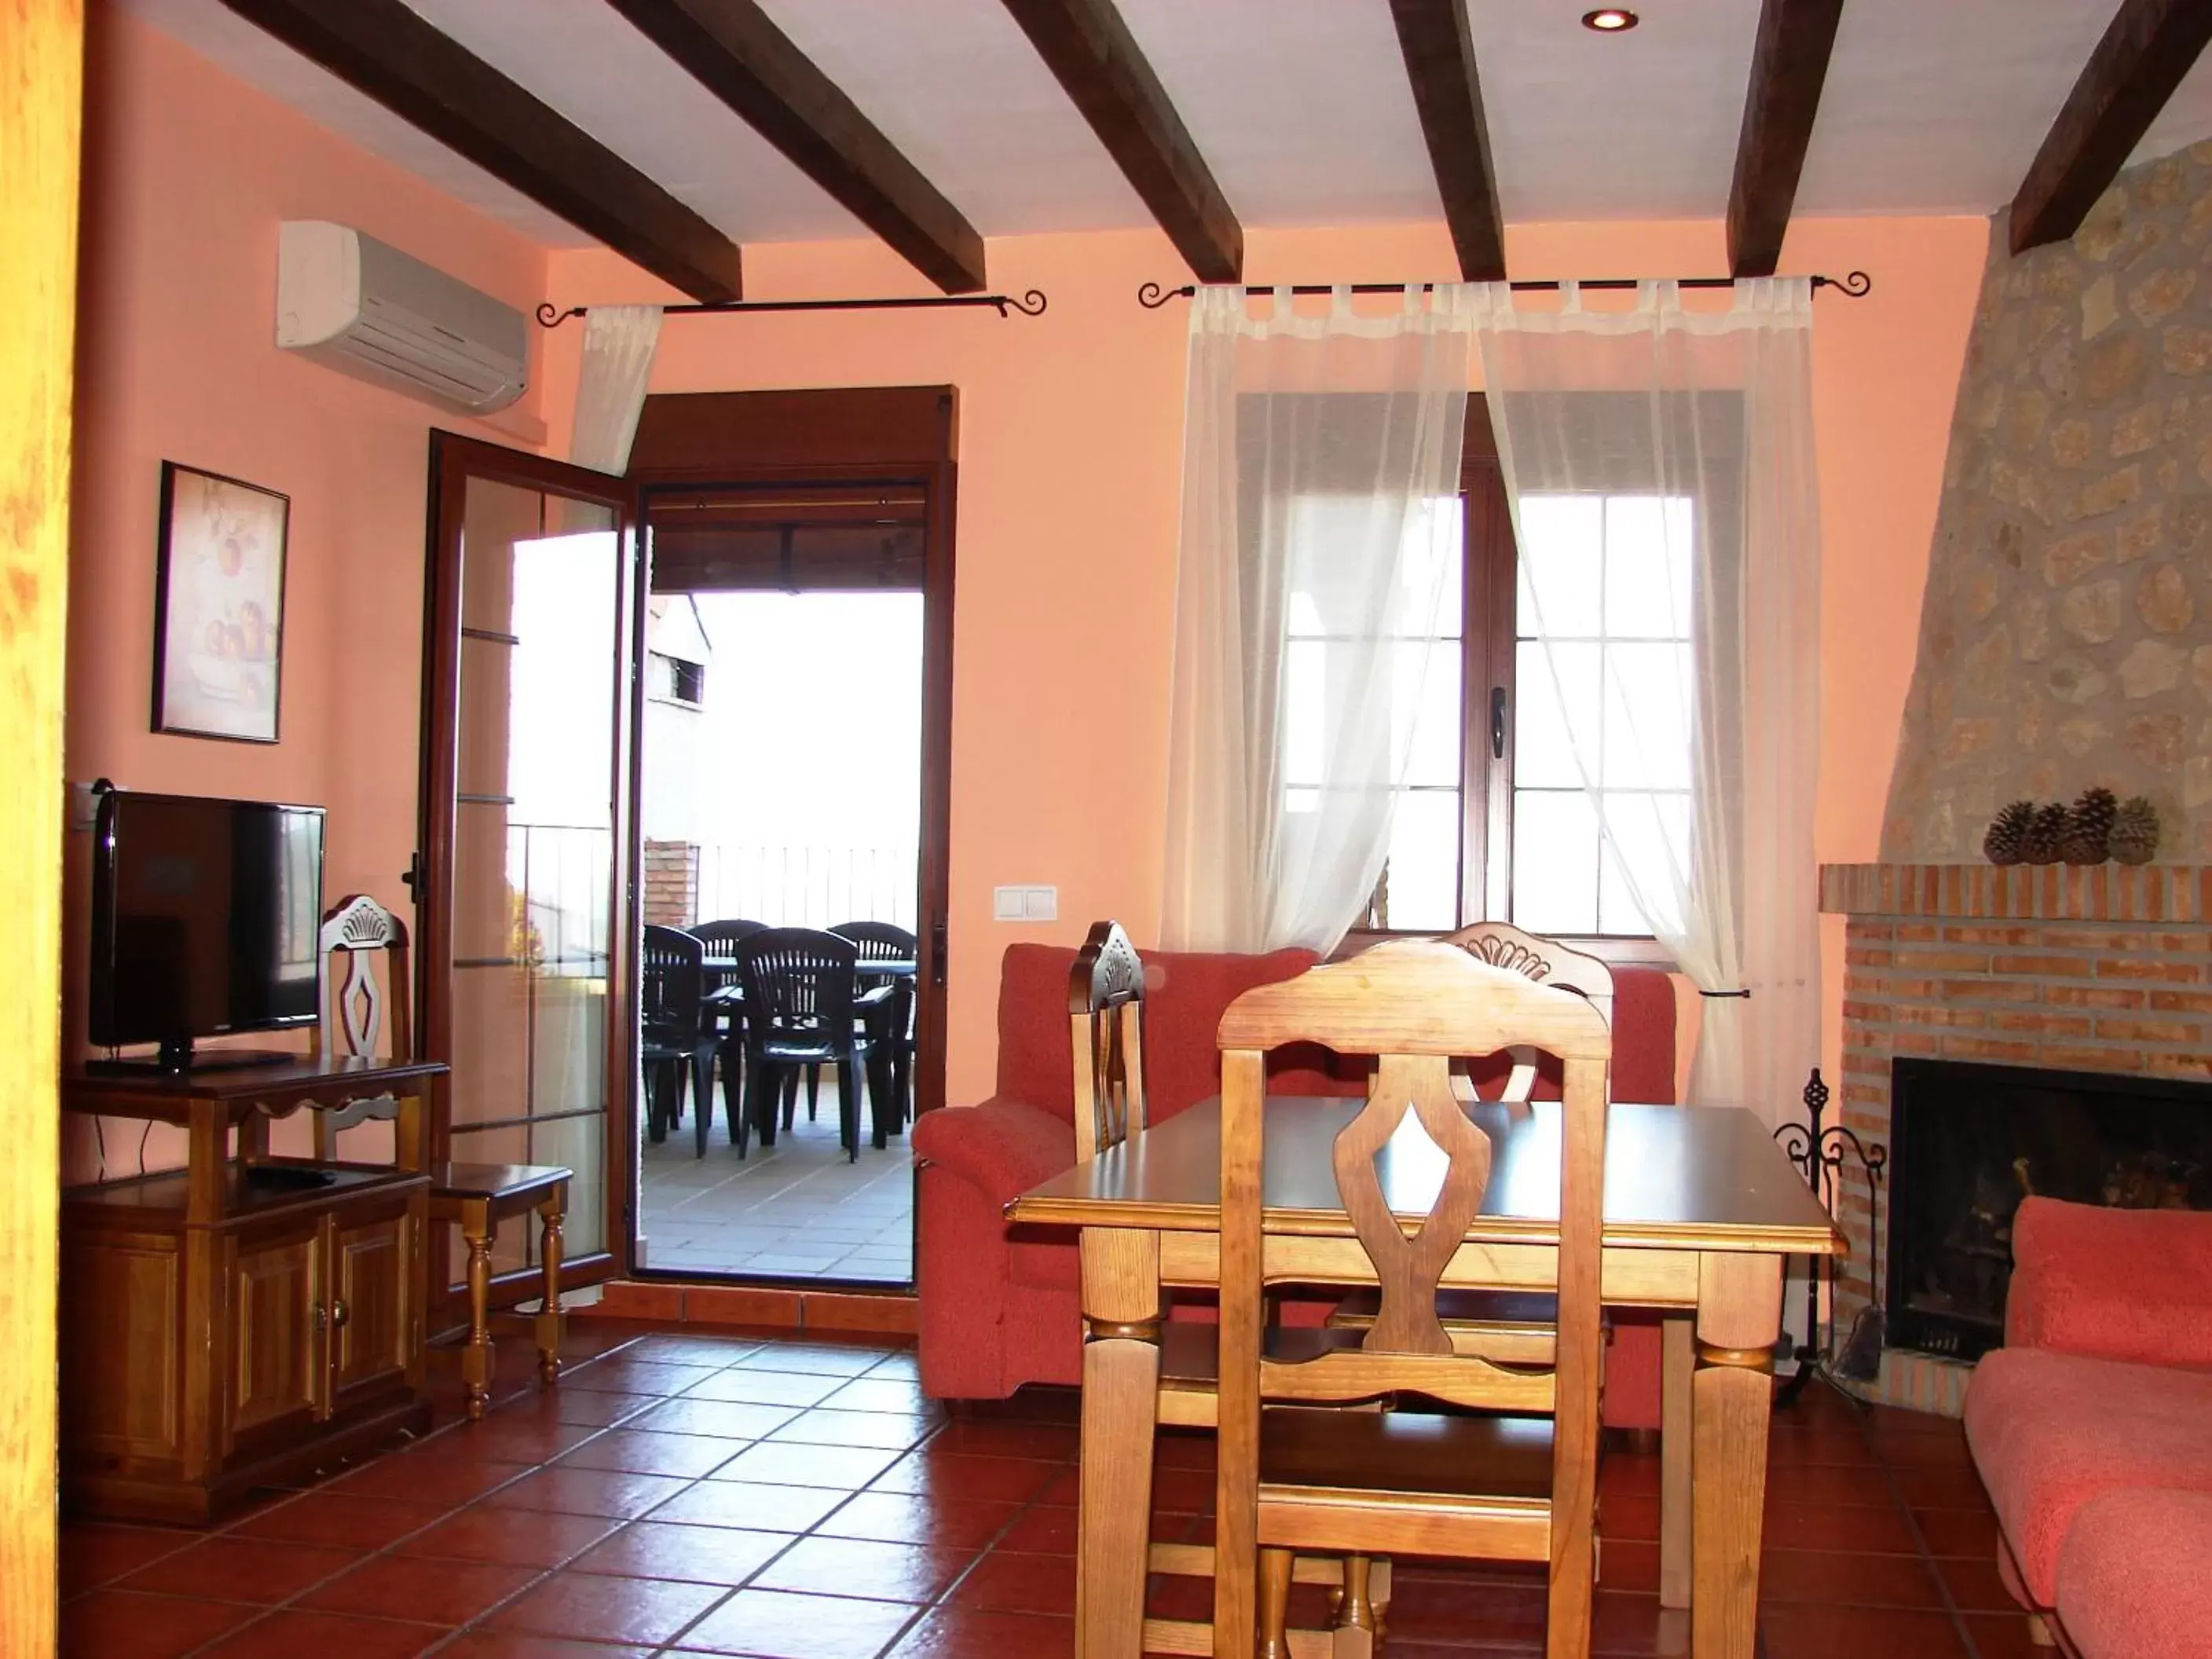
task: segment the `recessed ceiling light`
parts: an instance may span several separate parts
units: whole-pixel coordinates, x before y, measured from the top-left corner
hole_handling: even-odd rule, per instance
[[[1601,33],[1621,33],[1636,27],[1640,21],[1637,12],[1621,8],[1602,8],[1585,13],[1581,21],[1585,28]]]

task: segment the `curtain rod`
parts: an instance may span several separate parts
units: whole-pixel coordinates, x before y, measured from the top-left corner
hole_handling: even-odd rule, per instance
[[[1854,270],[1841,278],[1816,274],[1808,278],[1814,290],[1832,287],[1849,298],[1863,297],[1871,291],[1871,278],[1864,270]],[[1194,284],[1166,289],[1155,282],[1146,282],[1138,291],[1138,302],[1146,309],[1161,309],[1170,299],[1192,297],[1196,290]],[[1431,292],[1440,284],[1427,281],[1420,283],[1361,283],[1348,285],[1353,294],[1401,293],[1409,286],[1417,286],[1424,292]],[[1632,290],[1639,287],[1645,278],[1579,279],[1576,286],[1589,290]],[[1692,289],[1730,289],[1737,279],[1721,276],[1670,279],[1680,288]],[[1516,280],[1507,284],[1514,291],[1556,291],[1564,285],[1561,279]],[[1333,294],[1335,284],[1300,284],[1289,289],[1293,295]],[[1253,284],[1243,289],[1248,296],[1275,293],[1277,285]]]
[[[699,302],[661,307],[663,315],[720,314],[751,313],[991,307],[1003,319],[1011,312],[1034,318],[1047,310],[1047,295],[1034,288],[1019,297],[1005,295],[969,295],[869,299]],[[537,321],[546,329],[556,328],[570,318],[588,315],[589,307],[577,306],[561,310],[548,301],[537,307]]]

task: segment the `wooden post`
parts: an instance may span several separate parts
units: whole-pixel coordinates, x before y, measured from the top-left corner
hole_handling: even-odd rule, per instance
[[[9,1149],[0,1181],[0,1653],[45,1659],[57,1646],[56,1394],[59,1158],[58,1103],[63,708],[83,25],[81,0],[0,0],[0,306],[9,339],[0,360],[0,730],[7,732],[12,786],[0,793],[0,913],[10,918],[10,945],[0,954],[0,1128]]]
[[[1693,1659],[1750,1659],[1754,1651],[1764,1498],[1772,1385],[1772,1346],[1780,1332],[1781,1257],[1764,1255],[1709,1253],[1701,1256],[1696,1332],[1697,1370],[1692,1383],[1695,1543],[1692,1624]]]
[[[1159,1324],[1163,1313],[1159,1277],[1159,1239],[1157,1232],[1086,1227],[1080,1238],[1082,1305],[1086,1328],[1083,1369],[1077,1652],[1080,1659],[1133,1659],[1142,1651],[1155,1419],[1160,1361]]]
[[[541,1382],[550,1386],[557,1381],[560,1369],[560,1349],[563,1324],[560,1288],[567,1183],[564,1180],[551,1191],[540,1206],[542,1219],[541,1243],[542,1304],[535,1322]]]
[[[1670,1317],[1662,1324],[1662,1356],[1661,1468],[1660,1571],[1659,1598],[1663,1608],[1687,1608],[1692,1601],[1692,1480],[1693,1436],[1692,1399],[1695,1366],[1693,1321]]]
[[[468,1419],[479,1421],[485,1413],[495,1361],[489,1318],[493,1224],[488,1199],[471,1197],[464,1203],[461,1227],[467,1250],[466,1274],[471,1321],[469,1339],[462,1352],[462,1370]]]

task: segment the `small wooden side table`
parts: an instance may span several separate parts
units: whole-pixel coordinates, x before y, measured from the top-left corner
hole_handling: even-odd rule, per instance
[[[563,1219],[572,1171],[565,1167],[494,1164],[447,1163],[431,1166],[428,1213],[432,1221],[459,1224],[467,1247],[467,1278],[471,1317],[470,1338],[461,1357],[468,1419],[480,1421],[487,1408],[495,1363],[489,1322],[492,1238],[500,1222],[534,1210],[541,1218],[542,1308],[535,1318],[540,1382],[550,1386],[557,1380],[563,1317],[559,1292]]]

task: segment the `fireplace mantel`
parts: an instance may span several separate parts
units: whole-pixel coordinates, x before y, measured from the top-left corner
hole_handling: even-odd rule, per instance
[[[2186,924],[2212,921],[2212,866],[2179,864],[2070,866],[1876,863],[1823,865],[1820,872],[1820,907],[1823,912],[1857,916]]]

